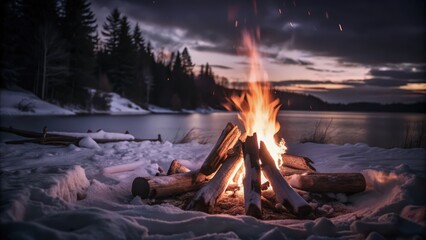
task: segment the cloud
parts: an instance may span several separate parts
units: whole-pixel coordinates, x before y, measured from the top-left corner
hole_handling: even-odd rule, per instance
[[[306,67],[307,71],[308,70],[319,72],[337,73],[342,73],[345,71],[341,70],[336,70],[322,69],[311,67]]]
[[[215,64],[212,64],[211,67],[213,68],[217,68],[227,70],[234,69],[228,66]]]
[[[204,48],[204,50],[223,52],[223,49],[229,49],[240,41],[240,29],[260,25],[261,41],[265,47],[282,47],[284,43],[291,42],[289,47],[311,53],[315,55],[335,57],[351,63],[378,65],[386,63],[422,63],[426,62],[424,41],[426,42],[424,23],[424,17],[425,1],[421,0],[404,1],[400,0],[357,1],[348,4],[341,0],[319,1],[298,1],[296,6],[287,2],[269,1],[257,1],[257,16],[254,12],[252,1],[198,0],[174,1],[169,0],[153,1],[124,0],[120,1],[104,0],[92,0],[95,13],[107,8],[111,10],[115,7],[119,7],[121,11],[133,19],[152,25],[158,29],[167,28],[180,28],[186,31],[185,37],[195,39],[205,40],[216,44],[217,48]],[[291,22],[299,26],[285,31],[281,28]],[[343,31],[339,31],[339,24],[343,25]],[[239,23],[237,29],[234,24],[235,20]],[[283,9],[283,14],[278,13],[279,8]],[[325,16],[326,11],[329,16],[328,20]],[[308,9],[311,14],[307,14]]]
[[[309,66],[314,64],[312,62],[299,59],[288,58],[286,57],[284,58],[276,59],[271,62],[287,65],[296,65]]]
[[[370,75],[376,77],[381,77],[397,79],[416,80],[426,80],[426,74],[424,70],[425,69],[419,68],[421,69],[416,69],[414,72],[412,69],[394,70],[387,70],[371,69],[369,72]]]

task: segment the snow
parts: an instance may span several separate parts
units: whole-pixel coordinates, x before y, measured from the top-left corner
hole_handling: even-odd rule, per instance
[[[114,115],[125,114],[146,114],[150,113],[150,112],[142,108],[128,99],[124,98],[119,95],[115,93],[110,93],[111,100],[110,101],[110,108],[109,113]]]
[[[76,113],[57,106],[42,100],[33,94],[29,92],[23,91],[16,91],[12,90],[0,89],[0,115],[72,115]]]
[[[186,211],[166,203],[151,205],[131,195],[131,183],[135,177],[152,176],[159,172],[159,168],[167,169],[173,159],[186,159],[182,163],[192,170],[199,168],[213,146],[212,144],[203,145],[195,142],[179,144],[152,142],[119,142],[93,145],[86,135],[84,147],[70,146],[49,146],[32,144],[14,145],[0,144],[1,209],[0,216],[2,238],[11,239],[198,239],[355,239],[421,238],[425,236],[426,197],[424,190],[426,174],[425,163],[426,149],[386,149],[370,147],[364,144],[326,145],[308,143],[288,145],[288,153],[310,157],[314,162],[314,166],[320,172],[360,172],[366,177],[367,191],[351,195],[330,193],[330,197],[342,202],[350,211],[331,218],[260,220],[246,216],[233,216],[222,214],[210,215],[202,212]],[[325,211],[334,211],[333,205],[324,204],[317,207]]]

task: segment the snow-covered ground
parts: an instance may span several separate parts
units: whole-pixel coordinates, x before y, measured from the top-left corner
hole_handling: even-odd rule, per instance
[[[372,239],[425,237],[426,221],[425,171],[426,149],[389,149],[373,148],[363,144],[345,145],[293,144],[288,146],[289,153],[310,157],[319,172],[362,172],[366,179],[368,188],[365,192],[337,198],[351,211],[332,218],[320,218],[312,220],[296,219],[285,219],[264,221],[245,216],[211,215],[201,212],[185,211],[171,205],[162,203],[149,205],[139,198],[131,195],[131,183],[135,177],[155,175],[160,167],[167,170],[172,160],[183,159],[182,163],[192,170],[199,168],[213,145],[203,145],[196,143],[179,144],[152,142],[121,142],[102,144],[96,144],[87,137],[78,146],[70,145],[65,147],[57,146],[44,146],[32,144],[18,145],[0,144],[1,184],[1,211],[0,215],[2,239],[223,239],[328,239],[332,238],[345,239]],[[318,206],[330,210],[330,206]]]
[[[71,115],[76,114],[69,110],[54,105],[42,100],[30,92],[0,89],[0,115]]]

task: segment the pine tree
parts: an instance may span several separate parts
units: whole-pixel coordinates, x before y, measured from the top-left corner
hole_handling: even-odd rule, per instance
[[[120,33],[121,19],[121,14],[117,8],[115,8],[111,13],[108,17],[107,15],[106,21],[103,25],[102,35],[103,35],[106,40],[106,45],[105,43],[104,49],[107,54],[111,54],[118,46]]]
[[[136,103],[143,104],[148,104],[146,99],[149,99],[149,93],[150,89],[145,90],[152,87],[152,75],[150,70],[148,61],[145,61],[146,57],[145,46],[145,42],[138,24],[136,24],[133,30],[132,38],[134,46],[135,52],[134,70],[135,78],[135,84],[133,92],[133,97]]]
[[[90,8],[90,3],[85,0],[63,0],[61,22],[63,33],[68,42],[69,61],[70,75],[69,80],[71,87],[72,96],[74,97],[75,88],[78,86],[84,85],[93,87],[96,86],[95,79],[95,68],[96,62],[94,53],[95,45],[97,42],[97,37],[96,28],[97,30],[96,20],[94,15]]]
[[[192,74],[193,69],[194,65],[192,62],[191,58],[188,51],[187,47],[185,47],[182,52],[182,64],[184,71],[184,73],[189,75]]]
[[[138,52],[144,52],[145,50],[145,41],[142,35],[140,28],[138,24],[136,24],[133,30],[133,43],[135,46]]]
[[[117,48],[111,53],[115,60],[115,66],[112,67],[111,76],[111,82],[113,83],[113,87],[114,91],[124,96],[127,93],[131,92],[134,81],[134,61],[136,53],[132,40],[130,33],[130,25],[128,21],[127,17],[123,16],[120,21],[120,29]]]

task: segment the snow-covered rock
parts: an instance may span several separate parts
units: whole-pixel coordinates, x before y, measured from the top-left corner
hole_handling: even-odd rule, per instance
[[[75,113],[42,100],[30,92],[24,91],[0,89],[0,115],[71,115],[75,114]]]

